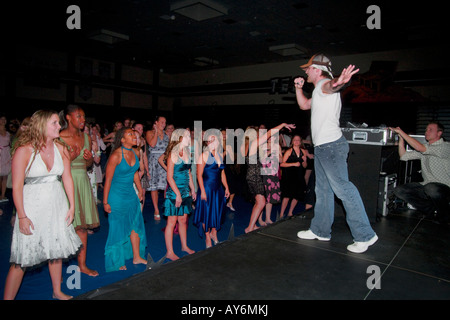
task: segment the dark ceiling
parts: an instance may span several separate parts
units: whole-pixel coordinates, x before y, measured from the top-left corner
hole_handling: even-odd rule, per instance
[[[128,0],[106,1],[102,0],[78,1],[40,1],[2,5],[4,14],[8,20],[2,22],[3,32],[7,32],[11,40],[22,45],[34,45],[106,59],[156,68],[172,73],[218,68],[304,59],[319,51],[334,56],[397,49],[411,49],[447,42],[449,28],[445,17],[446,9],[444,2],[429,2],[416,4],[404,1],[338,1],[310,0],[210,0],[228,9],[225,15],[201,21],[193,20],[171,10],[171,4],[186,0]],[[100,28],[129,36],[129,40],[110,44],[89,39],[89,35]],[[65,26],[70,14],[66,13],[67,7],[73,4],[78,5],[81,11],[81,29],[70,30]],[[269,47],[294,43],[301,47],[305,53],[289,56],[282,56],[271,51]],[[366,12],[371,3],[380,7],[381,29],[369,29],[366,23],[371,14]],[[200,57],[207,58],[205,67],[196,65]]]

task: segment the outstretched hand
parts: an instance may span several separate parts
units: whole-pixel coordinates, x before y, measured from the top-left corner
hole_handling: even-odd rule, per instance
[[[400,127],[389,127],[390,130],[396,132],[398,134],[400,134],[402,130],[401,129]]]
[[[350,65],[346,68],[344,68],[341,74],[337,80],[332,82],[332,87],[335,88],[339,86],[341,86],[349,82],[352,76],[358,72],[359,72],[359,68],[355,70],[355,66],[354,65]]]
[[[289,129],[287,130],[291,131],[296,128],[296,125],[294,124],[286,124],[285,122],[284,127],[284,128]]]
[[[400,144],[401,143],[404,139],[402,135],[403,134],[403,130],[399,127],[389,127],[390,130],[398,134]]]

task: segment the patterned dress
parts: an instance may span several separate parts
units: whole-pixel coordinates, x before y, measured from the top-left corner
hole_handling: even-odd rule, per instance
[[[259,194],[265,196],[265,188],[263,180],[261,173],[262,165],[259,158],[258,151],[257,153],[257,158],[246,156],[245,159],[247,167],[246,178],[250,194],[254,197]]]
[[[148,146],[148,158],[150,178],[149,186],[146,191],[165,190],[167,185],[167,174],[163,167],[159,164],[158,159],[165,151],[169,142],[169,137],[164,133],[162,141],[158,136],[155,147]]]
[[[278,153],[271,154],[265,159],[261,159],[262,167],[262,177],[265,188],[266,194],[266,203],[278,204],[281,200],[280,172],[280,164],[275,157],[278,157]]]

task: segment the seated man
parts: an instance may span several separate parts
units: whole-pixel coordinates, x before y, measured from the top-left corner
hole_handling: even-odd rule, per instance
[[[437,122],[430,122],[427,127],[425,133],[425,138],[428,142],[423,144],[408,135],[399,128],[390,128],[399,134],[399,149],[400,160],[405,161],[417,159],[421,160],[421,167],[423,182],[414,182],[400,185],[394,189],[394,195],[410,204],[418,210],[422,211],[427,217],[433,217],[436,211],[436,218],[439,223],[449,223],[450,208],[449,204],[450,198],[450,143],[444,141],[442,137],[444,129],[442,125]],[[404,141],[405,141],[415,150],[406,152]]]

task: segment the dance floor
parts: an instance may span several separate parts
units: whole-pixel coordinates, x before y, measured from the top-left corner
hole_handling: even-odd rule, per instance
[[[301,212],[301,204],[297,208],[294,217],[282,220],[248,234],[243,232],[248,223],[252,205],[238,196],[235,200],[236,212],[226,211],[226,220],[218,235],[220,243],[212,248],[205,249],[204,240],[198,236],[197,229],[190,223],[188,229],[188,245],[197,252],[190,256],[180,251],[179,235],[174,237],[175,252],[182,258],[177,261],[164,260],[165,246],[163,229],[166,224],[164,219],[158,222],[153,221],[153,211],[148,193],[144,213],[148,242],[147,250],[150,260],[148,265],[133,265],[131,261],[127,261],[127,270],[106,273],[104,269],[104,248],[108,231],[108,220],[100,208],[101,226],[88,240],[88,266],[99,271],[100,275],[94,278],[82,274],[77,283],[69,267],[76,264],[76,260],[67,261],[63,266],[63,291],[74,296],[76,300],[204,300],[212,301],[231,300],[406,300],[450,300],[450,233],[448,228],[423,218],[414,210],[401,209],[376,222],[372,219],[372,225],[380,240],[365,253],[355,254],[347,251],[345,247],[353,241],[342,214],[336,213],[331,242],[324,242],[298,239],[296,235],[299,230],[308,229],[314,211]],[[53,296],[47,266],[26,273],[16,300],[48,300]],[[10,241],[12,229],[9,223],[11,216],[11,203],[1,203],[0,207],[6,212],[0,217],[0,287],[3,288],[9,265]],[[271,219],[275,220],[280,206],[274,206]]]

